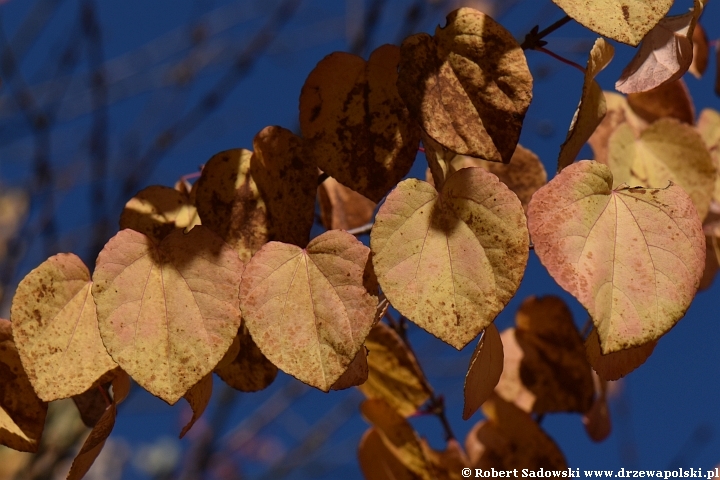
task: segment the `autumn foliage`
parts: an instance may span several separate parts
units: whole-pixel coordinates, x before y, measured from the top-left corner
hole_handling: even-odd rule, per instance
[[[269,387],[279,369],[322,391],[358,386],[368,399],[360,410],[371,426],[359,445],[360,465],[367,478],[456,478],[462,468],[566,468],[564,455],[533,417],[555,412],[581,413],[589,436],[599,442],[610,433],[606,385],[639,367],[651,354],[657,341],[683,317],[701,284],[708,285],[718,267],[720,227],[716,217],[720,200],[720,113],[705,109],[697,119],[682,77],[687,70],[702,76],[709,51],[699,21],[704,4],[697,0],[689,13],[667,16],[673,1],[553,0],[571,18],[600,35],[588,55],[579,105],[558,155],[557,173],[549,182],[539,157],[517,143],[534,88],[524,51],[543,48],[546,31],[532,30],[520,45],[506,29],[485,14],[467,7],[449,13],[445,27],[408,37],[400,46],[383,45],[365,59],[339,51],[326,56],[309,75],[300,93],[299,136],[277,125],[259,131],[251,148],[222,151],[207,161],[195,185],[150,186],[128,201],[117,233],[99,254],[92,274],[77,256],[65,252],[49,258],[26,276],[15,292],[9,321],[0,321],[0,443],[21,451],[37,451],[48,402],[100,391],[107,405],[67,476],[76,480],[86,473],[113,427],[117,406],[127,394],[131,381],[172,405],[184,397],[195,412],[183,436],[206,408],[211,395],[213,372],[235,389],[250,392]],[[445,419],[445,412],[403,333],[406,319],[459,350],[481,336],[469,361],[462,418],[469,419],[480,407],[486,416],[469,433],[463,448],[448,429],[447,449],[435,452],[405,419],[421,409]],[[517,312],[516,326],[499,333],[493,321],[516,293],[532,249],[551,276],[587,310],[593,327],[579,333],[567,306],[557,297],[526,298]],[[614,49],[605,38],[640,47],[615,87],[627,96],[602,91],[594,78],[612,60]],[[406,179],[421,144],[428,164],[427,179]],[[326,231],[311,239],[317,202]],[[591,145],[595,160],[576,160],[586,142]],[[370,232],[369,247],[355,236]]]

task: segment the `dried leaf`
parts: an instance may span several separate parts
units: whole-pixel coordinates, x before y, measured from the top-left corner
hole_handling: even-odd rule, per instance
[[[697,78],[700,79],[707,69],[709,57],[709,44],[707,36],[704,29],[700,23],[697,23],[693,32],[692,38],[693,50],[693,56],[691,64],[688,71]]]
[[[594,327],[585,342],[585,346],[588,360],[601,379],[608,381],[612,381],[617,380],[625,376],[643,364],[649,357],[652,353],[658,341],[653,341],[633,347],[607,354],[602,354],[597,330]]]
[[[420,132],[411,120],[397,90],[397,67],[400,57],[400,49],[392,45],[383,45],[374,51],[367,62],[358,56],[341,52],[332,53],[323,59],[308,76],[300,96],[300,126],[304,137],[310,140],[314,157],[319,167],[343,184],[376,202],[380,201],[396,183],[408,173],[416,156]]]
[[[670,117],[690,125],[694,125],[695,109],[691,97],[684,80],[681,78],[674,81],[665,83],[646,92],[628,94],[627,102],[636,114],[648,123],[652,123],[661,118]]]
[[[238,342],[238,349],[236,354],[229,363],[223,364],[222,362],[214,369],[219,377],[234,389],[245,392],[253,392],[265,389],[274,381],[277,375],[278,368],[266,358],[255,343],[247,330],[247,326],[242,325],[236,338]]]
[[[609,138],[621,124],[626,123],[630,126],[635,134],[638,135],[647,127],[647,123],[634,112],[626,100],[625,96],[612,92],[603,91],[607,109],[607,112],[605,116],[588,140],[588,144],[591,146],[596,161],[607,164],[608,148]]]
[[[599,38],[595,42],[588,59],[580,102],[573,118],[565,142],[561,145],[558,161],[558,171],[562,170],[573,162],[584,145],[604,118],[607,110],[605,99],[601,88],[595,80],[596,75],[605,68],[614,56],[614,48],[603,39]]]
[[[453,152],[493,161],[509,162],[517,144],[523,120],[532,97],[532,79],[523,51],[510,33],[488,16],[470,8],[460,8],[447,15],[447,27],[436,29],[434,38],[424,33],[407,37],[402,44],[398,83],[399,92],[413,117],[418,119],[427,135]]]
[[[329,177],[318,188],[318,201],[320,208],[322,222],[326,229],[335,229],[348,230],[362,226],[370,222],[377,204],[364,196],[337,182],[334,178]]]
[[[442,187],[447,177],[451,172],[451,162],[457,155],[453,152],[434,140],[423,131],[422,140],[429,171],[431,175],[427,177],[429,182],[439,191]]]
[[[405,180],[389,195],[377,214],[371,236],[374,266],[381,286],[390,303],[401,313],[421,327],[457,349],[461,349],[490,324],[514,294],[520,283],[528,257],[529,242],[524,211],[517,197],[493,175],[480,168],[458,170],[446,180],[440,193],[427,183],[414,179]]]
[[[205,376],[196,384],[188,390],[184,396],[191,408],[193,413],[191,420],[184,426],[179,436],[182,439],[185,435],[192,427],[204,412],[210,400],[212,393],[212,382],[213,384],[212,374],[210,373]]]
[[[526,412],[494,395],[482,407],[487,419],[476,424],[467,435],[465,446],[472,467],[487,470],[492,468],[504,470],[516,468],[526,468],[534,470],[541,468],[548,470],[567,470],[567,465],[562,453],[555,443]]]
[[[594,374],[596,389],[596,397],[591,408],[583,417],[582,421],[589,438],[596,442],[600,442],[607,438],[611,432],[611,422],[606,393],[607,389],[607,381],[600,378]]]
[[[73,254],[58,254],[48,259],[28,274],[18,286],[11,308],[11,315],[14,339],[25,370],[39,397],[47,402],[84,393],[104,374],[117,366],[106,350],[99,333],[95,306],[90,293],[92,284],[89,271],[80,258]]]
[[[107,399],[111,397],[109,390],[111,383],[107,382],[101,385],[95,386],[78,395],[74,395],[72,399],[76,406],[83,422],[89,428],[93,428],[105,412],[107,405]]]
[[[341,390],[349,388],[353,386],[357,386],[361,385],[367,381],[369,373],[369,368],[367,360],[367,348],[362,348],[357,354],[347,369],[331,388],[333,390]]]
[[[503,369],[503,344],[495,324],[491,323],[485,330],[471,357],[468,371],[465,378],[463,419],[467,421],[491,395],[501,376]]]
[[[386,444],[380,432],[375,428],[369,428],[363,435],[360,441],[358,451],[358,461],[362,472],[365,479],[380,480],[416,480],[424,478],[414,473],[408,469]]]
[[[612,190],[613,176],[609,168],[597,162],[581,161],[567,168],[533,196],[528,211],[528,224],[539,259],[559,285],[578,299],[588,311],[598,329],[602,351],[606,354],[655,340],[669,330],[685,313],[696,292],[705,264],[705,247],[701,224],[690,198],[681,188],[673,184],[663,189],[627,188]]]
[[[668,118],[659,120],[643,131],[637,139],[627,125],[621,125],[611,137],[609,143],[608,165],[612,171],[614,180],[613,189],[623,185],[663,188],[671,181],[676,183],[685,190],[691,198],[701,220],[706,217],[713,193],[716,176],[716,170],[711,157],[700,135],[690,126]]]
[[[702,11],[702,3],[698,0],[694,0],[694,7],[692,11],[682,15],[665,17],[660,20],[645,37],[636,54],[628,65],[623,71],[615,86],[618,91],[628,94],[647,91],[657,87],[661,84],[679,79],[688,69],[692,63],[693,53],[693,32],[696,23]]]
[[[436,480],[461,480],[465,478],[463,474],[463,469],[470,467],[470,462],[459,443],[456,439],[451,439],[447,441],[447,445],[445,451],[437,451],[431,448],[426,440],[422,439],[420,444],[428,463],[430,464]]]
[[[89,470],[101,451],[114,426],[116,417],[116,405],[113,403],[108,406],[103,415],[91,431],[73,462],[67,476],[67,480],[81,480]]]
[[[146,188],[139,192],[127,202],[120,218],[120,229],[129,228],[144,234],[159,243],[163,238],[176,229],[182,229],[191,228],[200,223],[196,208],[190,199],[190,195],[173,188],[155,185]]]
[[[715,110],[707,108],[701,112],[697,123],[696,128],[709,152],[711,156],[715,168],[720,172],[720,117],[720,113]],[[715,176],[713,195],[713,200],[720,203],[720,173]]]
[[[43,431],[48,406],[36,394],[24,370],[13,340],[12,325],[8,320],[0,319],[0,444],[19,451],[28,452],[37,452],[41,435]]]
[[[176,230],[158,244],[138,232],[123,230],[110,240],[98,256],[92,292],[96,304],[101,336],[108,351],[115,361],[145,389],[172,405],[216,366],[230,346],[240,326],[240,316],[238,295],[242,265],[236,252],[204,226],[196,226],[187,234]]]
[[[240,296],[244,321],[251,335],[264,355],[280,369],[306,383],[327,392],[347,368],[360,349],[375,319],[377,297],[366,290],[363,277],[370,253],[369,249],[347,232],[332,229],[313,239],[305,249],[277,242],[271,242],[258,251],[248,264],[243,275]]]
[[[383,323],[378,323],[371,330],[366,339],[365,345],[369,351],[367,359],[369,368],[368,380],[358,388],[369,399],[383,398],[398,414],[407,417],[413,415],[430,397],[432,390],[418,364],[414,355],[395,331]]]

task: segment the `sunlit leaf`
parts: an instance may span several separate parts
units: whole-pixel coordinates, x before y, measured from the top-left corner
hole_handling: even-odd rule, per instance
[[[367,62],[357,56],[342,52],[335,52],[324,58],[308,76],[300,96],[300,126],[304,137],[310,140],[313,156],[319,167],[338,181],[376,202],[380,201],[394,185],[407,174],[416,156],[420,132],[410,120],[408,112],[399,95],[396,85],[400,49],[393,45],[383,45],[374,51]]]
[[[334,178],[329,177],[318,188],[318,201],[320,208],[322,222],[326,229],[335,229],[348,230],[365,225],[372,219],[376,203],[366,197],[337,182]]]
[[[185,435],[192,427],[204,412],[210,400],[212,393],[212,374],[210,373],[205,376],[196,384],[187,391],[184,396],[191,408],[193,413],[192,417],[188,423],[183,428],[179,436],[182,439]]]
[[[463,420],[469,419],[491,395],[501,376],[503,369],[503,345],[495,323],[491,323],[485,330],[471,357],[468,371],[465,378]]]
[[[615,48],[603,39],[599,37],[595,42],[588,59],[580,102],[573,118],[566,138],[560,149],[558,160],[558,171],[562,170],[574,161],[582,148],[605,116],[607,109],[604,96],[601,88],[595,80],[596,75],[607,66],[613,57]]]
[[[553,0],[553,2],[579,23],[596,33],[626,44],[637,46],[650,31],[667,13],[675,0],[596,0],[585,2],[574,0]]]
[[[277,242],[266,244],[249,262],[243,274],[240,295],[244,320],[251,335],[264,355],[280,369],[306,383],[326,392],[348,367],[360,349],[374,321],[377,304],[376,292],[368,293],[363,278],[370,250],[351,235],[343,231],[331,230],[312,240],[305,249]]]
[[[692,38],[693,48],[693,56],[691,64],[688,71],[697,78],[700,79],[707,69],[709,57],[709,42],[705,31],[701,24],[697,23],[693,32]]]
[[[243,267],[237,253],[206,227],[196,226],[187,235],[176,230],[158,244],[138,232],[123,230],[109,241],[99,255],[93,277],[92,293],[96,303],[101,336],[108,351],[115,361],[145,389],[172,405],[216,366],[230,346],[240,326],[238,291]]]
[[[361,385],[367,381],[369,373],[369,368],[367,360],[367,350],[363,347],[357,354],[354,359],[350,364],[348,368],[335,383],[331,387],[332,390],[341,390],[349,388],[353,386],[357,386]]]
[[[693,30],[702,10],[702,3],[698,0],[694,0],[694,10],[682,15],[665,17],[660,20],[645,37],[636,54],[622,73],[615,85],[616,89],[623,93],[631,93],[648,91],[664,83],[678,79],[686,72],[692,63],[693,53]]]
[[[601,351],[599,338],[597,330],[594,327],[585,342],[585,346],[588,360],[601,379],[608,381],[612,381],[620,379],[636,369],[644,363],[652,353],[658,341],[650,341],[650,342],[615,352],[603,355]]]
[[[120,229],[129,228],[144,234],[159,243],[163,238],[176,229],[184,229],[200,223],[195,206],[191,201],[189,194],[173,188],[155,185],[146,188],[139,192],[127,202],[120,218]]]
[[[14,339],[26,372],[38,396],[47,402],[80,394],[86,391],[104,374],[117,366],[106,350],[99,333],[95,306],[91,293],[92,284],[89,271],[80,258],[73,254],[58,254],[48,259],[27,275],[19,285],[13,300],[11,312]]]
[[[466,168],[454,173],[445,182],[440,193],[427,183],[415,179],[405,180],[389,195],[377,214],[371,237],[374,267],[383,291],[392,305],[401,313],[424,329],[460,350],[489,325],[514,294],[523,275],[528,256],[529,241],[524,211],[517,197],[493,175],[481,168]]]
[[[234,389],[246,392],[253,392],[263,390],[271,384],[277,376],[278,368],[266,358],[254,342],[245,325],[242,325],[237,335],[238,349],[236,354],[226,363],[221,362],[215,370],[219,377]]]
[[[558,284],[577,298],[588,311],[598,329],[602,351],[606,354],[655,340],[669,330],[685,313],[696,292],[705,264],[705,247],[702,226],[690,198],[681,188],[673,184],[663,189],[623,188],[612,190],[613,176],[608,167],[596,162],[582,161],[567,168],[533,196],[528,211],[528,223],[537,256]]]
[[[681,78],[674,81],[668,82],[648,91],[639,93],[632,93],[627,96],[627,102],[635,113],[648,123],[652,123],[660,118],[671,117],[690,125],[694,124],[695,118],[695,109],[687,87],[685,81]]]
[[[402,44],[398,83],[399,92],[413,117],[418,119],[427,135],[453,152],[493,161],[509,162],[517,144],[523,120],[532,97],[532,79],[523,51],[510,33],[488,16],[470,8],[462,8],[449,13],[446,27],[436,29],[434,37],[423,33],[406,38]]]

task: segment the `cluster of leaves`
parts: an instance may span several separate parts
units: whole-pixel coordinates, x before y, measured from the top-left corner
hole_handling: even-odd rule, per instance
[[[195,412],[183,436],[206,408],[211,395],[213,371],[239,391],[257,391],[271,384],[279,369],[323,391],[358,385],[368,398],[360,409],[371,424],[360,445],[360,461],[367,478],[452,478],[463,465],[481,468],[566,467],[562,453],[530,415],[562,411],[582,413],[590,437],[599,441],[609,434],[606,384],[644,363],[657,341],[684,315],[700,284],[718,268],[720,224],[716,218],[702,224],[719,192],[720,114],[706,109],[695,125],[694,108],[680,76],[692,66],[699,75],[703,67],[692,60],[701,2],[685,16],[665,17],[673,1],[554,0],[568,15],[597,33],[641,48],[617,84],[628,97],[602,91],[593,78],[610,62],[614,49],[600,37],[589,54],[580,103],[558,158],[558,174],[548,183],[540,159],[517,142],[532,95],[532,79],[522,48],[543,48],[537,28],[521,47],[503,27],[483,13],[465,7],[449,14],[445,27],[376,49],[367,60],[338,51],[324,58],[308,76],[300,96],[300,136],[274,125],[257,133],[252,148],[223,151],[208,160],[197,183],[147,187],[128,202],[120,220],[120,229],[99,254],[92,274],[75,254],[54,255],[26,276],[13,298],[10,321],[0,321],[0,443],[25,452],[37,450],[48,402],[72,396],[92,430],[67,478],[82,478],[113,427],[117,405],[127,394],[129,379],[172,405],[184,396]],[[435,395],[402,333],[405,318],[459,350],[484,332],[472,356],[466,378],[464,419],[482,407],[487,418],[472,429],[464,451],[448,430],[448,450],[437,453],[419,438],[405,418],[423,408],[445,418],[441,399]],[[565,305],[556,297],[526,299],[518,313],[516,327],[500,334],[492,322],[518,289],[532,247],[553,278],[586,308],[595,326],[584,341]],[[421,140],[428,163],[428,180],[404,179],[414,162]],[[347,232],[372,221],[369,248]],[[310,240],[318,199],[326,232]],[[588,140],[596,161],[574,161]],[[396,321],[387,307],[392,306],[402,317]]]

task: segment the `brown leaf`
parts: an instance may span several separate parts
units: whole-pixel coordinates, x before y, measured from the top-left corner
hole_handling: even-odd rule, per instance
[[[28,274],[18,286],[11,308],[11,315],[14,339],[26,372],[38,396],[47,402],[84,393],[104,374],[117,366],[106,350],[99,333],[95,306],[90,292],[92,284],[89,271],[80,258],[73,254],[58,254],[48,259]]]
[[[331,388],[333,390],[341,390],[349,388],[353,386],[357,386],[361,385],[367,381],[369,373],[369,368],[367,360],[367,349],[363,347],[357,354],[347,369]]]
[[[327,392],[350,364],[360,349],[374,321],[377,304],[376,292],[370,293],[366,290],[363,277],[370,254],[370,250],[346,231],[330,230],[312,240],[305,249],[272,241],[256,253],[246,267],[242,279],[240,296],[244,321],[251,335],[264,355],[280,369],[306,383]]]
[[[48,406],[36,394],[22,366],[20,357],[13,341],[12,326],[8,320],[0,319],[0,444],[24,452],[37,452],[41,435],[43,431]]]
[[[232,388],[245,392],[253,392],[265,389],[274,381],[279,369],[266,358],[255,343],[247,330],[247,326],[243,325],[237,335],[238,349],[234,357],[227,363],[221,362],[215,369],[215,373]]]
[[[406,467],[390,448],[386,444],[381,434],[377,428],[369,428],[363,435],[360,441],[358,451],[358,461],[362,472],[365,479],[372,480],[418,480],[423,478],[422,476],[414,473]]]
[[[552,0],[567,14],[581,24],[594,32],[622,43],[637,46],[650,31],[667,13],[675,0],[642,0],[638,1],[622,0],[594,0],[590,2],[580,2],[576,0]]]
[[[204,412],[210,400],[212,393],[212,385],[213,381],[212,377],[212,373],[209,373],[196,384],[187,391],[184,396],[191,408],[193,413],[191,420],[184,426],[179,436],[182,439],[185,435],[192,427]]]
[[[693,32],[692,38],[693,46],[693,56],[691,64],[688,71],[697,78],[700,79],[707,69],[709,56],[709,44],[707,36],[704,29],[700,23],[697,23]]]
[[[529,242],[524,211],[517,197],[493,175],[480,168],[466,168],[453,173],[445,182],[440,193],[427,183],[414,179],[405,180],[389,195],[377,214],[371,236],[374,266],[381,286],[390,303],[401,313],[421,327],[457,349],[461,349],[489,325],[514,294],[522,277],[528,257]]]
[[[368,224],[372,218],[376,204],[362,195],[339,183],[333,178],[329,176],[318,188],[318,201],[320,208],[322,222],[326,229],[350,230]]]
[[[597,162],[581,161],[568,167],[534,195],[528,210],[528,222],[536,253],[542,263],[560,286],[577,298],[588,311],[599,331],[602,351],[606,354],[655,340],[669,330],[685,313],[696,292],[705,263],[705,247],[701,224],[690,198],[681,188],[673,184],[664,189],[622,188],[612,191],[613,175],[607,167]]]
[[[658,341],[651,341],[647,343],[608,354],[602,354],[597,330],[594,327],[585,342],[586,354],[588,360],[601,379],[608,381],[612,381],[617,380],[625,376],[643,364],[650,357]]]
[[[605,116],[588,140],[588,144],[591,146],[596,161],[607,164],[608,148],[609,138],[621,124],[625,123],[629,124],[635,134],[638,135],[647,127],[647,123],[634,112],[626,100],[625,96],[612,92],[604,91],[603,94],[606,102],[607,112]]]
[[[661,118],[670,117],[690,125],[694,125],[695,115],[695,108],[684,80],[681,78],[671,82],[668,82],[646,92],[632,93],[627,96],[627,102],[636,114],[648,123],[652,123]]]
[[[332,53],[323,59],[308,76],[300,95],[300,125],[303,136],[310,140],[314,157],[319,167],[337,180],[373,201],[378,202],[408,173],[416,156],[420,131],[412,122],[397,90],[397,67],[400,57],[400,49],[392,45],[383,45],[374,51],[367,62],[358,56],[341,52]]]
[[[708,108],[701,112],[697,122],[696,129],[700,135],[711,156],[715,168],[720,172],[720,114],[718,111]],[[713,194],[713,200],[720,203],[720,173],[715,177],[715,182]]]
[[[81,480],[89,470],[101,451],[114,426],[116,417],[116,404],[113,402],[108,406],[103,415],[89,434],[79,452],[73,461],[71,468],[67,476],[67,480]]]
[[[614,47],[600,37],[595,42],[589,56],[585,71],[584,80],[580,102],[573,118],[565,140],[561,146],[558,161],[558,171],[562,170],[574,161],[582,148],[603,119],[607,110],[604,96],[601,88],[594,78],[609,64],[614,55]]]
[[[694,0],[694,9],[686,14],[662,18],[658,23],[645,37],[637,53],[622,73],[615,86],[618,91],[626,94],[648,91],[664,83],[676,80],[684,75],[692,63],[693,53],[693,30],[702,10],[702,3],[698,0]]]
[[[117,404],[121,403],[125,398],[129,392],[130,381],[128,374],[118,367],[102,376],[100,380],[96,381],[96,385],[79,395],[72,396],[72,399],[76,406],[83,422],[89,428],[93,428],[105,413],[110,399]]]
[[[463,420],[469,419],[491,395],[501,376],[503,369],[503,344],[495,324],[491,323],[485,330],[471,357],[468,371],[465,378]]]
[[[467,435],[465,445],[472,467],[487,470],[492,468],[504,470],[519,468],[555,470],[566,470],[567,465],[562,453],[555,443],[526,412],[494,395],[482,407],[487,419],[476,424]]]
[[[230,346],[240,326],[238,291],[243,267],[236,252],[204,226],[196,226],[187,234],[176,230],[157,245],[143,234],[124,229],[109,241],[99,255],[93,277],[92,293],[97,306],[98,321],[103,341],[113,359],[145,389],[172,405],[217,365]]]
[[[383,323],[378,323],[371,330],[366,339],[365,345],[369,351],[367,359],[369,368],[368,380],[358,388],[369,399],[383,398],[398,414],[406,417],[411,415],[430,398],[432,390],[418,364],[414,355],[395,331]]]
[[[120,229],[129,228],[144,234],[159,243],[163,238],[176,229],[182,229],[191,228],[200,223],[196,208],[190,199],[189,193],[182,192],[172,188],[157,185],[148,187],[139,192],[127,202],[120,218]]]
[[[453,152],[493,161],[509,162],[517,144],[523,120],[532,97],[532,79],[523,51],[510,33],[488,16],[470,8],[461,8],[448,14],[446,27],[436,29],[434,38],[424,33],[407,37],[402,44],[398,83],[399,92],[413,117],[418,119],[427,135]]]
[[[645,130],[636,138],[628,125],[620,125],[611,137],[609,142],[608,163],[614,179],[613,188],[618,188],[623,185],[663,188],[670,182],[676,183],[688,193],[701,220],[706,217],[712,197],[717,173],[711,157],[700,135],[690,126],[668,117],[657,121]]]
[[[447,445],[445,451],[437,451],[431,448],[426,440],[422,439],[420,444],[426,458],[434,474],[435,479],[440,480],[461,480],[466,478],[462,473],[464,468],[469,468],[470,462],[467,456],[456,439],[451,439],[447,441]]]
[[[599,378],[596,373],[593,377],[596,388],[596,395],[591,408],[582,418],[583,424],[588,435],[594,442],[600,442],[607,438],[611,432],[611,421],[607,399],[607,381]]]

